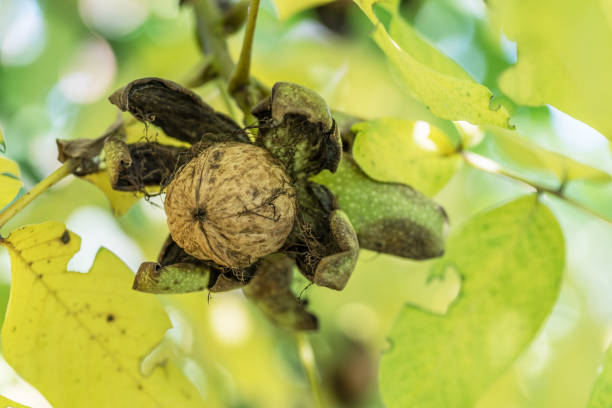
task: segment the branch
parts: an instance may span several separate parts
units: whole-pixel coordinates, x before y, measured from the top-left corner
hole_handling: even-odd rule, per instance
[[[260,0],[251,0],[249,8],[245,32],[242,47],[237,66],[229,83],[229,91],[232,93],[241,88],[249,84],[251,58],[253,41],[256,22]]]
[[[193,6],[196,18],[196,24],[198,37],[204,54],[211,57],[211,63],[219,76],[228,81],[234,70],[234,63],[231,57],[225,38],[225,31],[223,25],[223,16],[216,3],[215,0],[193,0]]]
[[[559,198],[579,209],[595,217],[612,224],[612,218],[597,212],[572,198],[564,194],[565,181],[559,188],[555,189],[538,184],[504,170],[498,163],[488,158],[472,152],[464,151],[460,154],[465,162],[471,166],[487,173],[501,175],[524,184],[531,187],[537,192],[550,194]]]
[[[0,214],[0,227],[4,226],[7,222],[36,198],[49,188],[73,172],[78,166],[78,160],[73,159],[69,159],[60,167],[36,185],[24,195],[11,204],[8,208]]]

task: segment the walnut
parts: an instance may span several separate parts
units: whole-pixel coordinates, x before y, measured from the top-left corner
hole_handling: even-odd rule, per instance
[[[241,142],[225,142],[216,144],[206,149],[184,167],[168,186],[165,205],[169,229],[173,240],[189,254],[203,260],[211,260],[220,265],[235,268],[243,267],[252,264],[259,258],[274,252],[281,248],[293,227],[296,214],[296,194],[288,176],[279,161],[263,148]]]

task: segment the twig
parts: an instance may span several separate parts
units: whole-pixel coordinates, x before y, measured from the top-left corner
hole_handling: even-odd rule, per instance
[[[236,122],[238,122],[237,114],[231,101],[230,96],[225,86],[224,81],[218,79],[215,81],[223,101],[228,111],[229,116]]]
[[[535,183],[517,175],[511,173],[501,168],[501,166],[494,161],[488,158],[472,152],[464,151],[460,154],[465,162],[475,168],[493,174],[498,174],[522,183],[531,187],[537,192],[546,193],[557,197],[583,211],[608,223],[612,224],[612,218],[597,212],[572,198],[568,197],[564,192],[565,182],[558,188],[552,188]]]
[[[316,408],[323,408],[323,406],[316,363],[311,345],[306,334],[299,332],[296,335],[299,357],[305,371],[312,390]]]
[[[234,71],[234,63],[231,57],[225,38],[225,34],[223,26],[222,14],[217,5],[215,0],[194,0],[193,5],[196,18],[197,33],[201,44],[203,53],[212,58],[211,62],[215,67],[219,75],[227,81]]]
[[[249,84],[251,58],[252,50],[252,46],[260,0],[251,0],[249,8],[246,26],[240,56],[235,70],[229,83],[229,89],[231,93]]]
[[[78,162],[73,159],[69,159],[60,167],[36,185],[29,191],[10,205],[7,209],[0,214],[0,227],[4,226],[8,221],[24,208],[32,201],[52,186],[73,172],[78,166]]]

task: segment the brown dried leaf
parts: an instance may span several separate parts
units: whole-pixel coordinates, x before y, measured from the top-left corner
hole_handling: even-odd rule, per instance
[[[115,135],[119,136],[123,134],[123,122],[120,116],[118,116],[117,120],[108,128],[104,134],[97,138],[93,139],[71,139],[73,140],[57,139],[56,141],[58,149],[58,160],[63,163],[69,159],[81,159],[90,160],[99,155],[103,148],[106,139]]]

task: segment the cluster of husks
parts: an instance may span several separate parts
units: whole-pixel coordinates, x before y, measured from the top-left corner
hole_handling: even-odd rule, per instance
[[[253,140],[230,118],[213,110],[193,92],[169,81],[156,78],[146,78],[132,82],[111,96],[110,100],[123,111],[128,111],[139,120],[159,127],[170,137],[189,143],[191,147],[166,146],[155,141],[127,144],[122,139],[122,128],[120,122],[97,140],[59,141],[60,155],[64,160],[70,157],[82,160],[77,174],[107,171],[114,189],[126,191],[143,191],[152,185],[166,189],[165,207],[170,233],[157,261],[142,263],[135,280],[134,289],[154,293],[180,293],[207,289],[213,292],[242,288],[246,295],[277,324],[296,330],[311,330],[317,327],[316,318],[307,311],[290,289],[294,265],[308,279],[316,284],[338,290],[344,288],[356,264],[362,235],[366,248],[420,259],[441,255],[441,231],[429,231],[418,225],[391,222],[378,213],[365,229],[356,232],[329,189],[309,179],[324,169],[335,172],[342,158],[354,165],[349,153],[343,153],[339,128],[323,99],[310,90],[291,83],[276,83],[269,95],[252,110],[258,121],[257,137]],[[418,255],[397,245],[397,236],[404,236],[419,248]],[[371,229],[387,226],[377,239],[372,239]],[[101,168],[97,156],[104,150],[106,168]],[[350,127],[346,127],[346,148],[352,139]],[[443,211],[436,206],[434,212],[444,219]],[[393,230],[395,224],[410,231]],[[368,178],[359,171],[358,177]],[[412,198],[419,194],[411,190]]]

